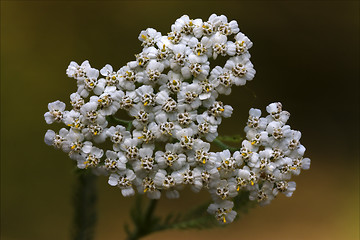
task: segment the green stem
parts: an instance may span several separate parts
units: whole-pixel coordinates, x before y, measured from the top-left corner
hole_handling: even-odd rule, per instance
[[[127,131],[131,131],[133,125],[131,121],[130,120],[126,128]]]
[[[159,200],[153,199],[151,199],[149,204],[148,207],[147,211],[146,211],[144,224],[145,226],[149,226],[152,224],[149,224],[152,218],[153,218],[153,214],[157,205],[158,201]]]
[[[132,232],[128,232],[128,235],[127,240],[137,240],[144,236],[148,235],[153,232],[158,230],[153,228],[156,226],[156,221],[154,216],[154,212],[156,208],[158,200],[154,199],[151,199],[150,202],[147,207],[146,212],[142,213],[140,204],[141,205],[142,201],[138,198],[133,209],[135,216],[133,216],[133,220],[135,227],[134,231]],[[139,198],[141,197],[140,195]]]
[[[128,235],[127,240],[137,240],[152,233],[172,229],[206,229],[225,226],[218,223],[213,215],[208,214],[206,210],[211,202],[204,203],[191,210],[186,214],[181,213],[175,216],[171,213],[166,217],[161,220],[159,217],[154,216],[154,212],[157,204],[157,200],[151,200],[147,207],[146,211],[142,212],[142,204],[141,197],[137,197],[135,204],[131,211],[131,216],[135,227],[133,232],[130,232],[126,224],[125,229]],[[249,193],[246,191],[241,191],[237,196],[233,198],[234,204],[235,204],[233,210],[238,212],[238,217],[248,212],[248,210],[256,206],[257,202],[249,200]]]
[[[96,222],[96,202],[97,198],[96,191],[96,175],[92,174],[90,170],[79,170],[76,172],[77,182],[74,189],[74,196],[73,200],[74,208],[74,214],[72,238],[74,240],[90,240],[94,239],[94,230]]]
[[[244,138],[242,135],[220,135],[215,139],[217,139],[224,142],[230,142],[232,143],[241,144],[241,143]]]
[[[219,147],[224,150],[228,149],[229,150],[232,152],[239,150],[239,148],[232,147],[224,143],[218,139],[214,139],[213,142],[214,143]]]
[[[117,124],[120,124],[126,127],[126,130],[129,131],[131,130],[133,125],[132,126],[132,121],[124,120],[117,118],[111,115],[106,117],[107,121]]]

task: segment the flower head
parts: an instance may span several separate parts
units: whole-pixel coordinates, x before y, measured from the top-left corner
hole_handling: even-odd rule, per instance
[[[234,108],[219,99],[220,95],[229,95],[234,86],[241,86],[254,79],[255,69],[250,60],[249,50],[253,44],[240,30],[235,20],[228,21],[227,16],[212,14],[206,22],[201,19],[193,19],[185,15],[176,20],[168,34],[164,35],[152,28],[141,31],[138,37],[143,48],[141,52],[135,55],[135,59],[117,70],[107,64],[99,70],[90,66],[88,60],[79,65],[72,61],[66,71],[67,75],[77,81],[77,91],[70,95],[72,109],[65,111],[65,103],[58,101],[50,103],[44,116],[47,123],[64,123],[67,127],[62,129],[57,133],[49,129],[45,135],[45,143],[61,149],[77,162],[77,168],[89,168],[106,172],[109,185],[118,187],[124,197],[135,195],[135,191],[157,200],[163,192],[169,198],[178,198],[181,189],[188,185],[195,193],[204,188],[209,191],[214,202],[208,207],[208,211],[222,224],[233,222],[236,215],[233,200],[240,191],[249,191],[249,199],[258,201],[261,205],[268,204],[279,192],[291,197],[296,188],[295,181],[290,181],[291,177],[310,167],[310,159],[303,157],[306,148],[300,143],[301,133],[292,129],[287,124],[290,114],[282,109],[281,103],[272,103],[266,109],[268,116],[262,118],[260,109],[251,108],[245,129],[246,137],[237,147],[236,151],[224,150],[220,152],[213,152],[209,145],[218,137],[218,130],[223,118],[230,118]],[[225,58],[226,62],[223,66],[212,67],[211,62],[217,58]],[[112,149],[106,149],[106,144],[98,145],[107,141]],[[117,120],[120,115],[131,120]]]

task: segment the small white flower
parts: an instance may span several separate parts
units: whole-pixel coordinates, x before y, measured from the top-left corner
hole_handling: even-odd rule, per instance
[[[226,105],[224,106],[222,102],[218,101],[217,101],[212,104],[207,112],[207,113],[209,117],[208,119],[212,124],[217,125],[221,123],[221,117],[225,117],[226,118],[231,116],[233,109],[230,105]]]
[[[148,47],[156,45],[157,42],[159,41],[161,37],[161,33],[156,31],[156,30],[152,28],[148,28],[145,30],[141,31],[138,38],[142,43],[141,45],[145,47]]]
[[[157,171],[157,172],[154,179],[154,182],[159,189],[162,189],[166,191],[166,196],[171,199],[178,198],[179,198],[179,193],[178,191],[173,188],[175,188],[177,183],[175,179],[172,175],[168,175],[166,171],[161,169]]]
[[[299,144],[294,150],[290,151],[285,151],[284,154],[294,159],[298,158],[303,157],[306,150],[306,148],[301,144]]]
[[[224,23],[219,26],[218,27],[218,31],[223,34],[225,35],[229,35],[238,33],[240,29],[239,30],[238,25],[236,21],[234,20],[232,20],[232,21],[228,23]]]
[[[174,177],[177,179],[181,179],[181,183],[185,185],[189,185],[191,186],[191,190],[195,192],[199,192],[204,184],[202,184],[201,171],[198,170],[200,169],[190,169],[189,165],[185,165],[183,168],[178,171],[176,171]]]
[[[143,71],[139,72],[136,76],[137,81],[144,84],[152,84],[152,85],[156,83],[161,84],[165,82],[166,82],[167,79],[165,74],[162,74],[162,73],[164,69],[164,65],[161,63],[155,60],[151,60],[146,67],[147,68]]]
[[[212,142],[218,135],[217,129],[217,125],[212,124],[205,119],[203,115],[197,115],[196,119],[198,124],[197,127],[197,131],[200,136],[204,136],[207,141]]]
[[[209,22],[211,23],[215,26],[217,31],[218,31],[222,34],[227,35],[235,34],[239,32],[239,30],[237,22],[234,20],[228,23],[228,21],[227,17],[223,15],[217,16],[216,14],[212,14],[209,18]]]
[[[196,38],[200,38],[204,35],[210,34],[210,31],[212,30],[206,31],[206,30],[212,27],[207,23],[202,21],[204,20],[200,19],[196,19],[192,21],[193,23],[193,27],[192,32],[193,34]]]
[[[196,83],[189,84],[187,83],[183,83],[180,90],[177,95],[178,107],[179,111],[190,111],[196,109],[201,105],[201,101],[199,97],[199,95],[202,91],[200,85]]]
[[[221,172],[221,174],[228,177],[232,175],[237,168],[242,165],[242,160],[238,151],[235,152],[233,156],[232,155],[229,150],[225,150],[221,152],[218,152],[217,154],[218,160],[220,163],[220,169],[224,171]]]
[[[277,166],[273,173],[273,174],[277,180],[289,180],[291,177],[291,169],[293,161],[292,159],[288,157],[283,157],[285,158],[281,158],[274,163],[277,165]]]
[[[126,91],[126,92],[125,96],[122,97],[119,102],[120,106],[120,108],[128,111],[133,107],[136,102],[137,104],[136,100],[138,100],[138,97],[135,91]]]
[[[105,164],[104,162],[104,164],[106,169],[110,171],[114,171],[118,169],[120,170],[124,170],[126,169],[126,165],[125,165],[127,161],[126,157],[121,153],[108,150],[105,154],[106,154]]]
[[[171,51],[168,46],[170,44],[166,44],[162,41],[166,40],[164,41],[168,42],[167,38],[165,36],[161,38],[160,39],[157,43],[158,48],[156,56],[156,60],[164,65],[165,68],[168,68],[170,64],[169,57],[169,56],[171,53]]]
[[[137,138],[144,143],[148,144],[149,142],[153,142],[153,141],[159,134],[158,130],[158,126],[155,122],[151,122],[150,124],[141,131],[139,130],[134,130],[133,135],[134,138]]]
[[[107,64],[100,70],[100,74],[105,77],[105,81],[107,86],[117,86],[119,82],[119,77],[118,73],[114,71],[112,66],[108,64]]]
[[[252,46],[253,44],[248,37],[243,34],[244,33],[239,32],[235,37],[236,54],[239,55],[241,55],[248,51]]]
[[[173,93],[177,93],[180,91],[182,84],[183,80],[184,80],[181,74],[175,72],[170,70],[167,75],[167,79],[168,79],[167,83],[161,86],[160,86],[159,90],[162,91],[166,88]]]
[[[84,128],[85,124],[85,117],[78,112],[72,110],[66,114],[64,120],[63,120],[65,124],[75,130],[81,130]]]
[[[131,69],[135,70],[137,69],[139,70],[147,66],[147,65],[151,59],[156,59],[158,51],[157,50],[155,47],[150,47],[143,49],[144,50],[140,53],[135,55],[136,59],[137,60],[128,63],[128,65]]]
[[[127,138],[123,141],[125,142],[121,145],[120,144],[121,149],[125,154],[126,158],[129,160],[137,160],[139,156],[139,148],[137,147],[139,142],[140,141],[136,138]]]
[[[172,121],[167,121],[169,120],[167,115],[165,112],[159,113],[161,114],[156,115],[155,119],[158,124],[158,129],[160,134],[157,134],[157,140],[166,142],[167,141],[169,140],[174,133],[174,129],[176,128],[176,123],[175,123]]]
[[[213,49],[213,53],[212,55],[214,59],[216,59],[218,55],[224,56],[228,55],[230,56],[234,56],[236,52],[236,47],[235,43],[231,42],[232,41],[227,41],[227,37],[219,32],[212,36],[212,39],[211,39],[213,43],[212,47]]]
[[[135,90],[139,100],[136,99],[135,101],[138,102],[140,101],[145,106],[153,106],[155,105],[155,101],[156,95],[154,94],[154,90],[152,86],[144,85]]]
[[[266,131],[262,131],[260,132],[254,129],[249,129],[246,133],[246,137],[251,143],[251,145],[257,146],[257,147],[261,145],[266,145],[266,144],[268,141],[268,134]]]
[[[228,181],[224,179],[217,181],[213,181],[210,186],[210,190],[209,191],[212,196],[213,199],[218,201],[219,200],[231,199],[231,198],[236,196],[238,194],[236,190],[236,181]]]
[[[266,131],[271,137],[268,138],[268,144],[271,146],[275,144],[278,144],[274,146],[277,146],[281,144],[282,143],[277,141],[279,141],[290,137],[292,132],[289,125],[285,125],[283,126],[280,122],[274,121],[273,121],[269,123],[266,129]]]
[[[270,183],[269,182],[265,182],[260,190],[258,187],[258,186],[252,191],[250,191],[250,194],[249,199],[252,200],[257,200],[261,206],[269,204],[274,198],[274,195],[272,191],[273,190]]]
[[[211,188],[210,187],[210,184],[215,181],[219,181],[220,177],[220,174],[217,168],[219,167],[215,164],[213,165],[209,164],[208,164],[203,167],[197,167],[196,169],[201,172],[201,178],[203,183],[203,187],[207,189]]]
[[[69,157],[72,159],[76,160],[80,158],[81,158],[80,155],[82,153],[82,149],[84,145],[83,140],[84,142],[84,136],[80,131],[72,129],[71,128],[67,136],[66,137],[67,141],[64,143],[63,144],[63,148],[65,152],[69,152]]]
[[[132,183],[136,177],[136,176],[133,171],[129,170],[125,170],[127,171],[123,171],[116,173],[111,174],[108,181],[109,185],[114,186],[118,186],[121,190],[123,196],[126,197],[131,196],[135,194],[135,192],[132,186]]]
[[[161,193],[157,188],[155,185],[154,180],[152,177],[145,177],[142,181],[140,186],[138,186],[139,190],[139,192],[142,192],[147,193],[148,198],[153,199],[159,199],[161,195]]]
[[[179,125],[185,127],[196,127],[192,125],[195,123],[194,122],[197,116],[197,111],[193,111],[189,112],[185,111],[178,111],[177,116],[177,120]],[[193,126],[188,126],[191,125]]]
[[[251,144],[251,142],[247,140],[243,140],[242,142],[242,146],[240,150],[241,156],[241,158],[245,161],[249,161],[256,162],[256,159],[254,160],[251,159],[253,155],[253,153],[257,151],[258,147],[253,144]],[[254,156],[255,158],[257,157],[255,156]]]
[[[290,130],[290,134],[289,132],[288,135],[280,144],[279,148],[281,148],[284,152],[286,155],[290,155],[290,153],[294,150],[298,149],[298,148],[300,145],[301,132],[300,131]]]
[[[119,77],[119,85],[122,89],[127,90],[133,90],[135,89],[135,85],[136,79],[135,73],[128,65],[121,68],[120,69],[117,73]]]
[[[52,145],[57,148],[63,148],[64,143],[68,140],[66,138],[68,134],[68,130],[64,128],[62,128],[59,132],[59,134],[57,134],[52,130],[47,130],[44,140],[47,145]]]
[[[143,129],[143,128],[147,123],[152,121],[154,118],[154,113],[145,107],[144,104],[140,103],[138,103],[131,108],[129,112],[131,116],[135,117],[134,121],[133,119],[133,124],[135,128],[139,129]]]
[[[187,40],[186,35],[183,34],[179,31],[173,31],[169,32],[167,37],[165,41],[165,39],[161,39],[161,42],[165,44],[165,45],[171,49],[173,49],[174,45],[181,44],[186,44]]]
[[[261,110],[252,108],[249,111],[249,115],[247,125],[247,127],[245,127],[244,131],[247,132],[251,129],[255,129],[257,131],[262,131],[266,129],[267,123],[268,123],[266,118],[261,118]]]
[[[299,175],[301,169],[308,170],[310,168],[311,160],[308,158],[303,158],[302,157],[294,159],[292,165],[290,169],[294,175]]]
[[[282,124],[286,124],[286,123],[290,116],[290,113],[282,110],[282,105],[280,102],[276,102],[271,104],[266,107],[266,111],[271,115],[267,117],[269,122],[272,121],[278,121],[282,123]]]
[[[78,111],[80,111],[80,109],[84,104],[85,102],[83,98],[76,92],[77,93],[72,93],[70,96],[70,102],[73,108],[73,110]]]
[[[215,153],[211,152],[209,152],[210,148],[210,144],[199,139],[195,139],[192,151],[189,155],[188,159],[188,163],[192,166],[194,165],[198,165],[206,168],[207,169],[211,169],[216,163],[217,157]]]
[[[182,149],[179,143],[175,144],[167,143],[165,146],[165,152],[159,151],[158,150],[155,154],[155,159],[159,166],[159,167],[164,169],[167,167],[169,167],[174,170],[178,170],[183,167],[186,162],[186,155],[182,153]]]
[[[220,94],[229,95],[231,92],[231,88],[234,82],[232,80],[230,72],[226,71],[224,71],[221,67],[217,66],[211,71],[211,74],[209,78],[209,81],[212,82],[215,87],[216,91]]]
[[[236,170],[235,178],[237,185],[236,184],[236,189],[238,192],[242,189],[246,188],[249,184],[250,183],[251,185],[250,179],[250,171],[248,169],[244,168]],[[253,183],[252,185],[254,185],[254,182],[251,183]]]
[[[215,100],[218,96],[218,93],[215,91],[214,90],[218,85],[219,83],[216,78],[210,76],[209,79],[205,79],[200,81],[196,78],[193,84],[197,84],[201,90],[201,92],[199,95],[199,99],[203,101],[203,105],[208,108]]]
[[[230,58],[226,63],[224,67],[225,72],[226,71],[230,71],[231,73],[231,79],[233,80],[234,84],[238,86],[241,85],[245,85],[247,80],[248,81],[249,81],[253,79],[256,72],[254,69],[252,64],[249,59],[250,55],[247,53],[243,54],[243,55]]]
[[[192,77],[192,76],[198,79],[199,80],[205,80],[209,73],[210,67],[209,62],[202,58],[197,58],[199,57],[192,53],[188,56],[188,62],[185,63],[184,67],[181,68],[181,72],[185,79],[188,79]]]
[[[228,23],[226,22],[228,21],[226,16],[222,15],[218,16],[215,14],[213,14],[209,17],[208,22],[211,23],[215,28],[216,26],[216,31],[219,25],[220,26],[222,24]]]
[[[291,197],[293,193],[296,189],[296,183],[293,181],[289,182],[285,181],[277,181],[279,182],[275,182],[275,186],[277,186],[273,189],[273,193],[275,196],[279,193],[277,192],[281,192],[287,197]]]
[[[143,171],[150,172],[157,169],[156,163],[154,158],[153,155],[153,149],[149,147],[139,148],[139,161],[133,161],[132,163],[134,171],[138,174],[139,171]]]
[[[213,43],[208,37],[203,37],[200,42],[197,38],[193,37],[189,40],[188,45],[191,49],[193,54],[196,56],[197,62],[199,62],[203,63],[207,61],[209,56],[211,56],[212,51],[212,47]]]
[[[201,24],[202,20],[200,19],[195,19],[197,20],[190,19],[188,15],[183,15],[183,16],[176,20],[174,24],[171,27],[172,31],[183,32],[181,33],[188,34],[193,34],[193,30],[196,25],[198,26]]]
[[[103,150],[93,146],[89,145],[84,145],[84,146],[82,149],[82,150],[85,154],[84,159],[82,159],[78,160],[78,168],[82,168],[80,169],[91,167],[96,167],[100,162],[100,160],[103,155]]]
[[[200,38],[200,34],[207,35],[211,35],[215,31],[215,27],[212,23],[208,21],[209,22],[203,22],[202,26],[200,27],[202,28],[195,28],[194,30],[194,34],[197,38],[198,35]]]
[[[170,60],[170,67],[173,71],[177,72],[178,71],[183,67],[184,67],[188,60],[187,56],[191,53],[191,49],[187,46],[184,44],[177,44],[179,45],[175,45],[172,50],[173,52],[173,56]]]
[[[66,73],[68,76],[69,77],[75,78],[77,80],[84,80],[86,76],[86,70],[91,67],[88,61],[89,60],[86,60],[79,66],[76,62],[72,61],[69,65],[66,71]]]
[[[193,147],[194,141],[193,134],[194,134],[192,129],[190,128],[183,128],[178,130],[177,130],[175,134],[176,137],[180,142],[181,147],[185,148],[183,149],[191,150]]]
[[[154,110],[155,114],[158,115],[162,113],[160,112],[165,112],[170,118],[177,109],[177,102],[171,97],[170,97],[168,92],[166,91],[161,91],[157,93],[156,98],[156,103],[160,105],[154,108]]]
[[[48,104],[48,107],[49,111],[44,114],[45,120],[47,124],[51,124],[55,121],[57,122],[61,122],[63,119],[65,112],[66,114],[65,107],[65,103],[62,102],[57,100],[58,101],[53,102]]]
[[[120,151],[120,147],[121,145],[126,139],[130,139],[131,137],[131,135],[129,131],[126,131],[126,128],[120,125],[116,125],[118,126],[111,126],[111,127],[107,129],[106,134],[109,138],[113,144],[113,149],[116,151]]]
[[[99,95],[101,94],[103,89],[101,88],[96,88],[96,87],[98,83],[99,72],[97,69],[93,68],[87,68],[86,71],[86,77],[82,80],[78,80],[77,85],[78,83],[78,89],[77,91],[80,95],[81,96],[85,98],[88,97],[89,93],[93,91],[95,94]]]
[[[119,90],[117,90],[115,86],[108,86],[110,87],[106,87],[104,93],[99,96],[94,96],[90,97],[90,102],[94,102],[98,104],[99,109],[99,113],[100,113],[105,116],[111,115],[117,112],[117,111],[120,107],[120,102],[124,95],[123,91]]]
[[[276,168],[276,164],[270,160],[273,160],[273,151],[270,149],[268,148],[264,150],[259,152],[258,157],[258,161],[256,162],[252,161],[252,167],[258,168],[259,170],[264,171],[268,173],[273,173],[274,169]]]
[[[216,219],[221,223],[223,224],[230,223],[234,220],[237,214],[236,212],[231,209],[234,207],[234,203],[231,201],[226,201],[228,200],[224,201],[221,201],[217,203],[210,204],[210,205],[207,210],[209,213],[215,215]]]
[[[98,103],[94,101],[90,101],[82,106],[80,109],[80,113],[89,121],[90,121],[90,124],[98,122],[98,123],[102,124],[106,121],[105,116],[104,116],[97,111],[98,107]]]
[[[82,133],[85,137],[85,139],[89,140],[93,139],[95,143],[100,143],[104,142],[107,136],[106,135],[106,129],[107,124],[106,120],[103,124],[96,122],[88,125],[82,129]]]

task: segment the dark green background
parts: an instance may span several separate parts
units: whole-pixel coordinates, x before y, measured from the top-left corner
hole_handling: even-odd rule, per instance
[[[265,239],[357,239],[359,235],[359,28],[359,2],[333,1],[266,2],[206,1],[163,2],[117,1],[102,2],[40,1],[1,1],[1,240],[39,239],[68,239],[72,217],[71,192],[74,180],[73,171],[73,162],[63,153],[45,145],[43,138],[47,129],[56,126],[47,126],[43,117],[49,102],[60,100],[68,103],[70,94],[76,90],[76,82],[66,76],[65,71],[71,59],[80,62],[88,59],[93,67],[100,69],[109,62],[116,70],[134,58],[134,54],[142,51],[137,37],[141,30],[151,26],[164,34],[170,31],[170,25],[184,13],[193,18],[207,19],[212,13],[223,14],[230,20],[237,20],[241,31],[253,41],[254,45],[250,52],[257,73],[254,80],[246,85],[250,90],[234,87],[232,96],[222,99],[234,107],[233,117],[224,121],[220,128],[222,134],[242,133],[250,106],[265,110],[265,106],[274,101],[281,101],[284,108],[292,114],[288,124],[303,133],[302,142],[307,149],[306,155],[312,159],[312,168],[297,177],[297,190],[291,200],[281,196],[269,206],[252,210],[248,215],[227,228],[204,231],[168,231],[150,236],[145,239]],[[128,220],[128,210],[134,198],[124,199],[118,191],[108,185],[105,177],[98,180],[99,198],[98,208],[99,218],[95,239],[124,239],[122,224]],[[179,200],[161,200],[158,214],[164,214],[174,210],[184,211],[194,204],[208,198],[206,193],[194,194],[186,190]]]

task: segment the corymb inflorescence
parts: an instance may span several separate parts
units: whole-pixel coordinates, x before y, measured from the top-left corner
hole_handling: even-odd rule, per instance
[[[206,21],[198,19],[193,20],[185,15],[175,21],[168,34],[164,36],[151,27],[141,32],[138,38],[144,50],[135,55],[135,59],[116,71],[108,63],[100,71],[92,67],[87,60],[80,65],[72,61],[66,71],[68,77],[76,79],[78,90],[70,95],[71,110],[66,110],[65,102],[57,101],[50,103],[44,116],[48,124],[55,122],[66,124],[58,133],[49,129],[45,135],[45,142],[68,153],[80,169],[91,168],[96,172],[106,174],[110,185],[119,188],[124,196],[131,196],[138,192],[156,200],[163,194],[170,198],[178,198],[181,190],[187,185],[196,193],[205,188],[210,192],[213,202],[207,209],[222,223],[231,223],[236,216],[232,199],[241,191],[248,191],[250,199],[266,205],[280,192],[290,197],[297,187],[291,177],[310,167],[310,159],[303,157],[305,149],[300,143],[301,133],[292,129],[286,124],[290,114],[282,109],[281,103],[272,103],[265,108],[269,115],[262,117],[260,109],[250,109],[248,121],[245,128],[246,137],[236,151],[224,150],[220,152],[210,152],[210,145],[218,136],[218,130],[223,118],[229,118],[234,110],[230,105],[218,100],[219,95],[229,95],[233,86],[242,86],[254,78],[255,71],[250,60],[249,50],[252,46],[252,42],[239,29],[237,22],[233,20],[229,22],[224,15],[218,16],[214,14]],[[219,57],[228,58],[224,66],[217,66],[211,69],[210,61]],[[119,120],[115,116],[119,111],[130,116],[132,121]],[[106,141],[110,142],[113,149],[102,149],[98,145]]]

